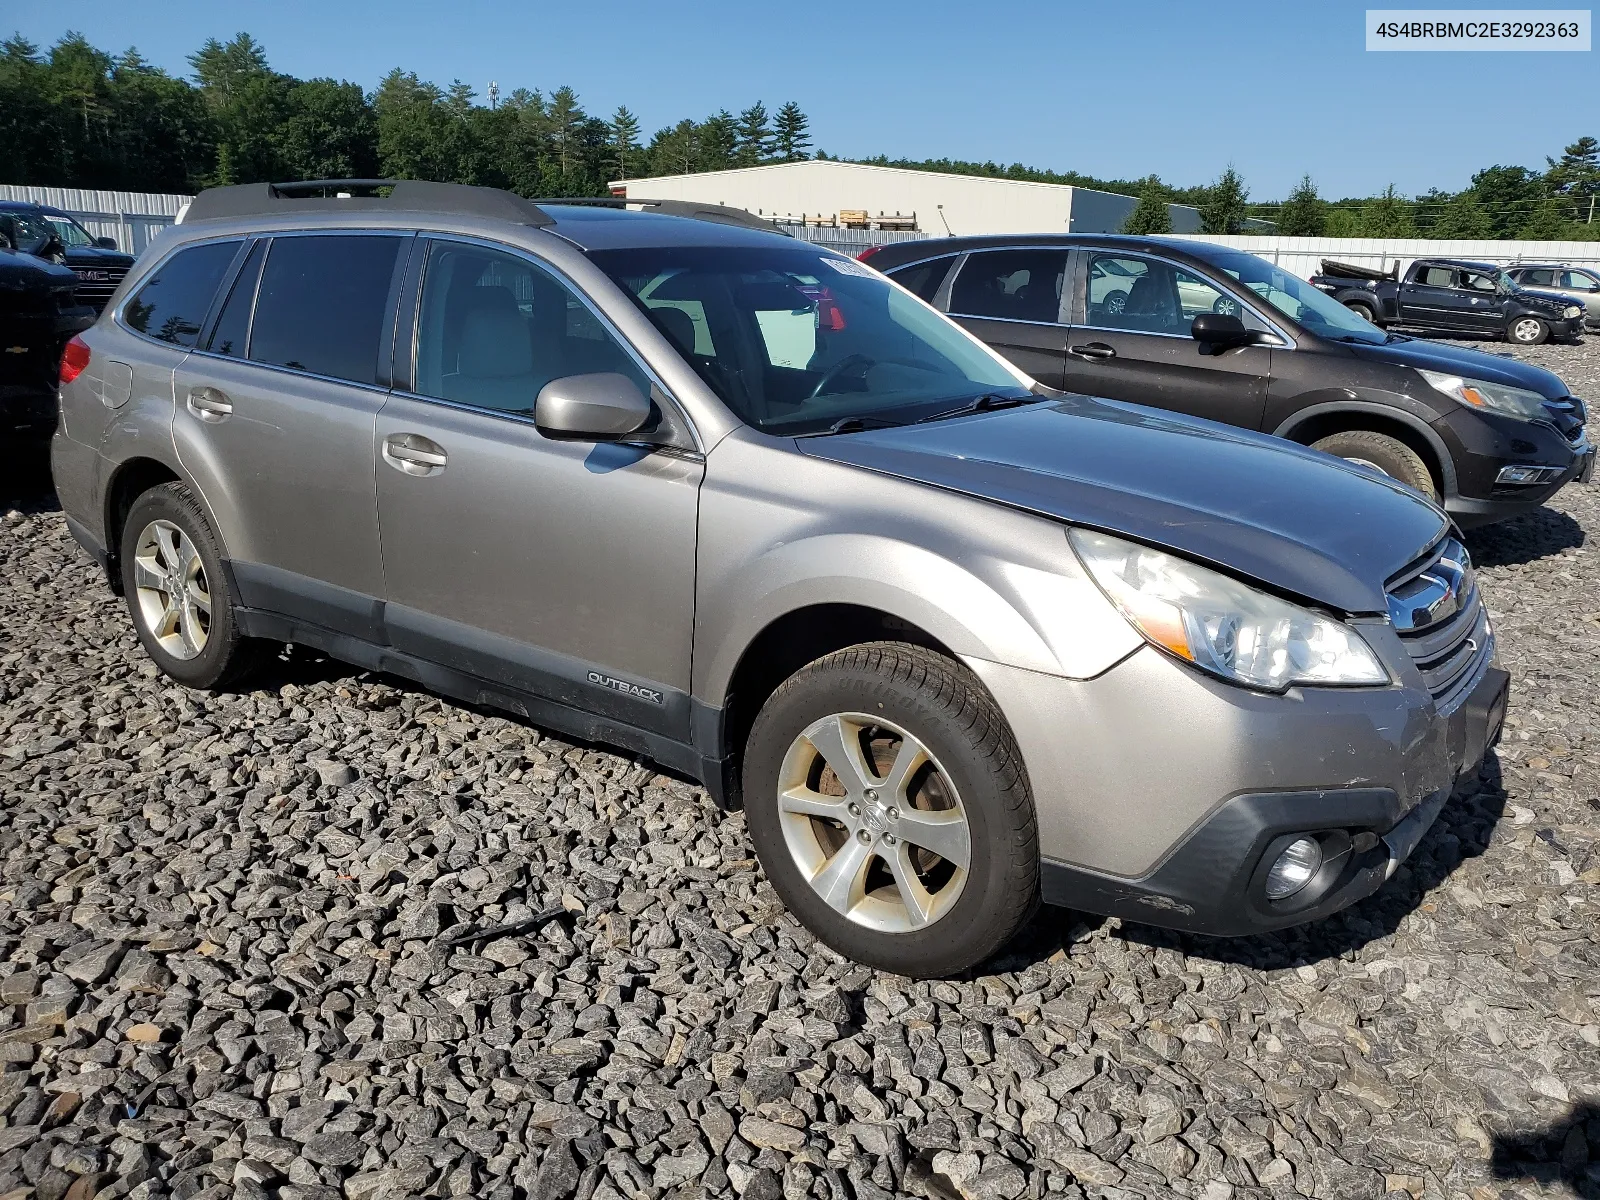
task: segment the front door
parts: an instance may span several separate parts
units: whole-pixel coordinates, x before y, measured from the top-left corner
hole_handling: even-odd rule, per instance
[[[1239,298],[1187,270],[1160,259],[1119,251],[1086,251],[1076,310],[1079,314],[1068,339],[1064,373],[1068,390],[1180,412],[1250,429],[1260,429],[1270,377],[1273,349],[1265,345],[1250,345],[1211,354],[1189,335],[1193,319],[1203,312],[1238,316],[1250,328],[1268,330]]]
[[[1040,247],[972,252],[967,256],[950,288],[949,314],[960,324],[1042,384],[1064,388],[1066,318],[1062,307],[1069,250]]]
[[[1460,272],[1457,268],[1439,265],[1422,267],[1413,277],[1401,285],[1398,300],[1401,322],[1422,326],[1458,330],[1472,329],[1477,327],[1469,311],[1471,307],[1470,298],[1462,286]]]
[[[177,371],[174,435],[180,456],[224,524],[242,602],[368,640],[382,638],[376,615],[383,591],[374,482],[374,424],[387,392],[392,303],[413,237],[388,233],[289,234],[255,240],[204,343]]]
[[[1498,280],[1495,274],[1467,269],[1461,272],[1463,328],[1472,331],[1499,333],[1505,324],[1504,298],[1498,290]]]
[[[510,689],[686,742],[698,494],[704,466],[697,456],[648,447],[546,439],[533,425],[535,401],[545,382],[567,375],[606,371],[629,375],[649,394],[650,378],[580,295],[528,257],[471,243],[432,239],[422,280],[414,350],[414,393],[393,393],[378,419],[377,491],[388,602],[384,622],[394,647]]]

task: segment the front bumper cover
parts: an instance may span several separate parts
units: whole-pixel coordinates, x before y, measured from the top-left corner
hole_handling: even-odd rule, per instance
[[[1245,936],[1303,923],[1333,914],[1378,890],[1416,848],[1450,797],[1454,780],[1407,809],[1399,794],[1387,788],[1344,788],[1239,794],[1222,804],[1146,875],[1131,880],[1048,859],[1042,866],[1042,897],[1046,903],[1108,915],[1142,923],[1217,936]],[[1471,773],[1499,737],[1510,681],[1507,672],[1491,665],[1466,700],[1447,719],[1446,740],[1456,780]],[[1308,887],[1279,903],[1266,900],[1263,888],[1266,873],[1277,854],[1300,834],[1331,832],[1333,852]]]

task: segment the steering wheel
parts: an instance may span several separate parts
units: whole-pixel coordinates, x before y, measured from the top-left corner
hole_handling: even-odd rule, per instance
[[[814,399],[826,393],[830,385],[853,370],[870,368],[876,361],[861,353],[852,353],[826,370],[808,395],[807,399]]]

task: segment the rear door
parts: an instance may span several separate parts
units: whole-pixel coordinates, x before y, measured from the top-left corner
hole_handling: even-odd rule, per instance
[[[415,314],[415,349],[401,333],[396,389],[378,419],[377,491],[388,596],[385,623],[394,647],[508,688],[686,742],[698,497],[704,466],[699,455],[646,446],[546,439],[533,424],[533,409],[542,385],[565,375],[611,371],[628,375],[649,395],[655,382],[582,294],[529,255],[475,242],[425,237],[428,249]],[[671,405],[657,385],[657,404]]]
[[[1251,345],[1207,355],[1189,333],[1194,317],[1204,313],[1236,315],[1250,328],[1271,332],[1246,301],[1186,268],[1153,256],[1118,250],[1084,250],[1076,287],[1075,320],[1068,339],[1063,376],[1068,390],[1172,410],[1251,429],[1260,428],[1270,381],[1273,349],[1265,345]]]
[[[388,389],[393,303],[413,237],[389,232],[337,232],[261,237],[254,242],[204,343],[177,371],[174,435],[180,457],[222,522],[242,600],[248,606],[279,612],[370,641],[381,641],[378,613],[383,587],[374,481],[374,425]]]
[[[1051,387],[1064,388],[1067,317],[1064,300],[1070,250],[1051,246],[974,251],[965,256],[950,287],[949,316],[1034,378]]]

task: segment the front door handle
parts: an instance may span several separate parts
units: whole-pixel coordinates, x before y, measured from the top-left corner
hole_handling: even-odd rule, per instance
[[[447,463],[447,455],[443,448],[427,437],[414,433],[397,433],[386,437],[382,445],[382,457],[391,466],[411,476],[430,476],[442,473]]]
[[[1069,347],[1068,353],[1080,358],[1092,360],[1108,360],[1116,357],[1116,350],[1111,346],[1102,342],[1093,342],[1085,345]]]
[[[227,395],[214,387],[203,386],[190,389],[186,402],[186,406],[192,415],[207,423],[218,423],[228,418],[233,412],[233,406]]]

